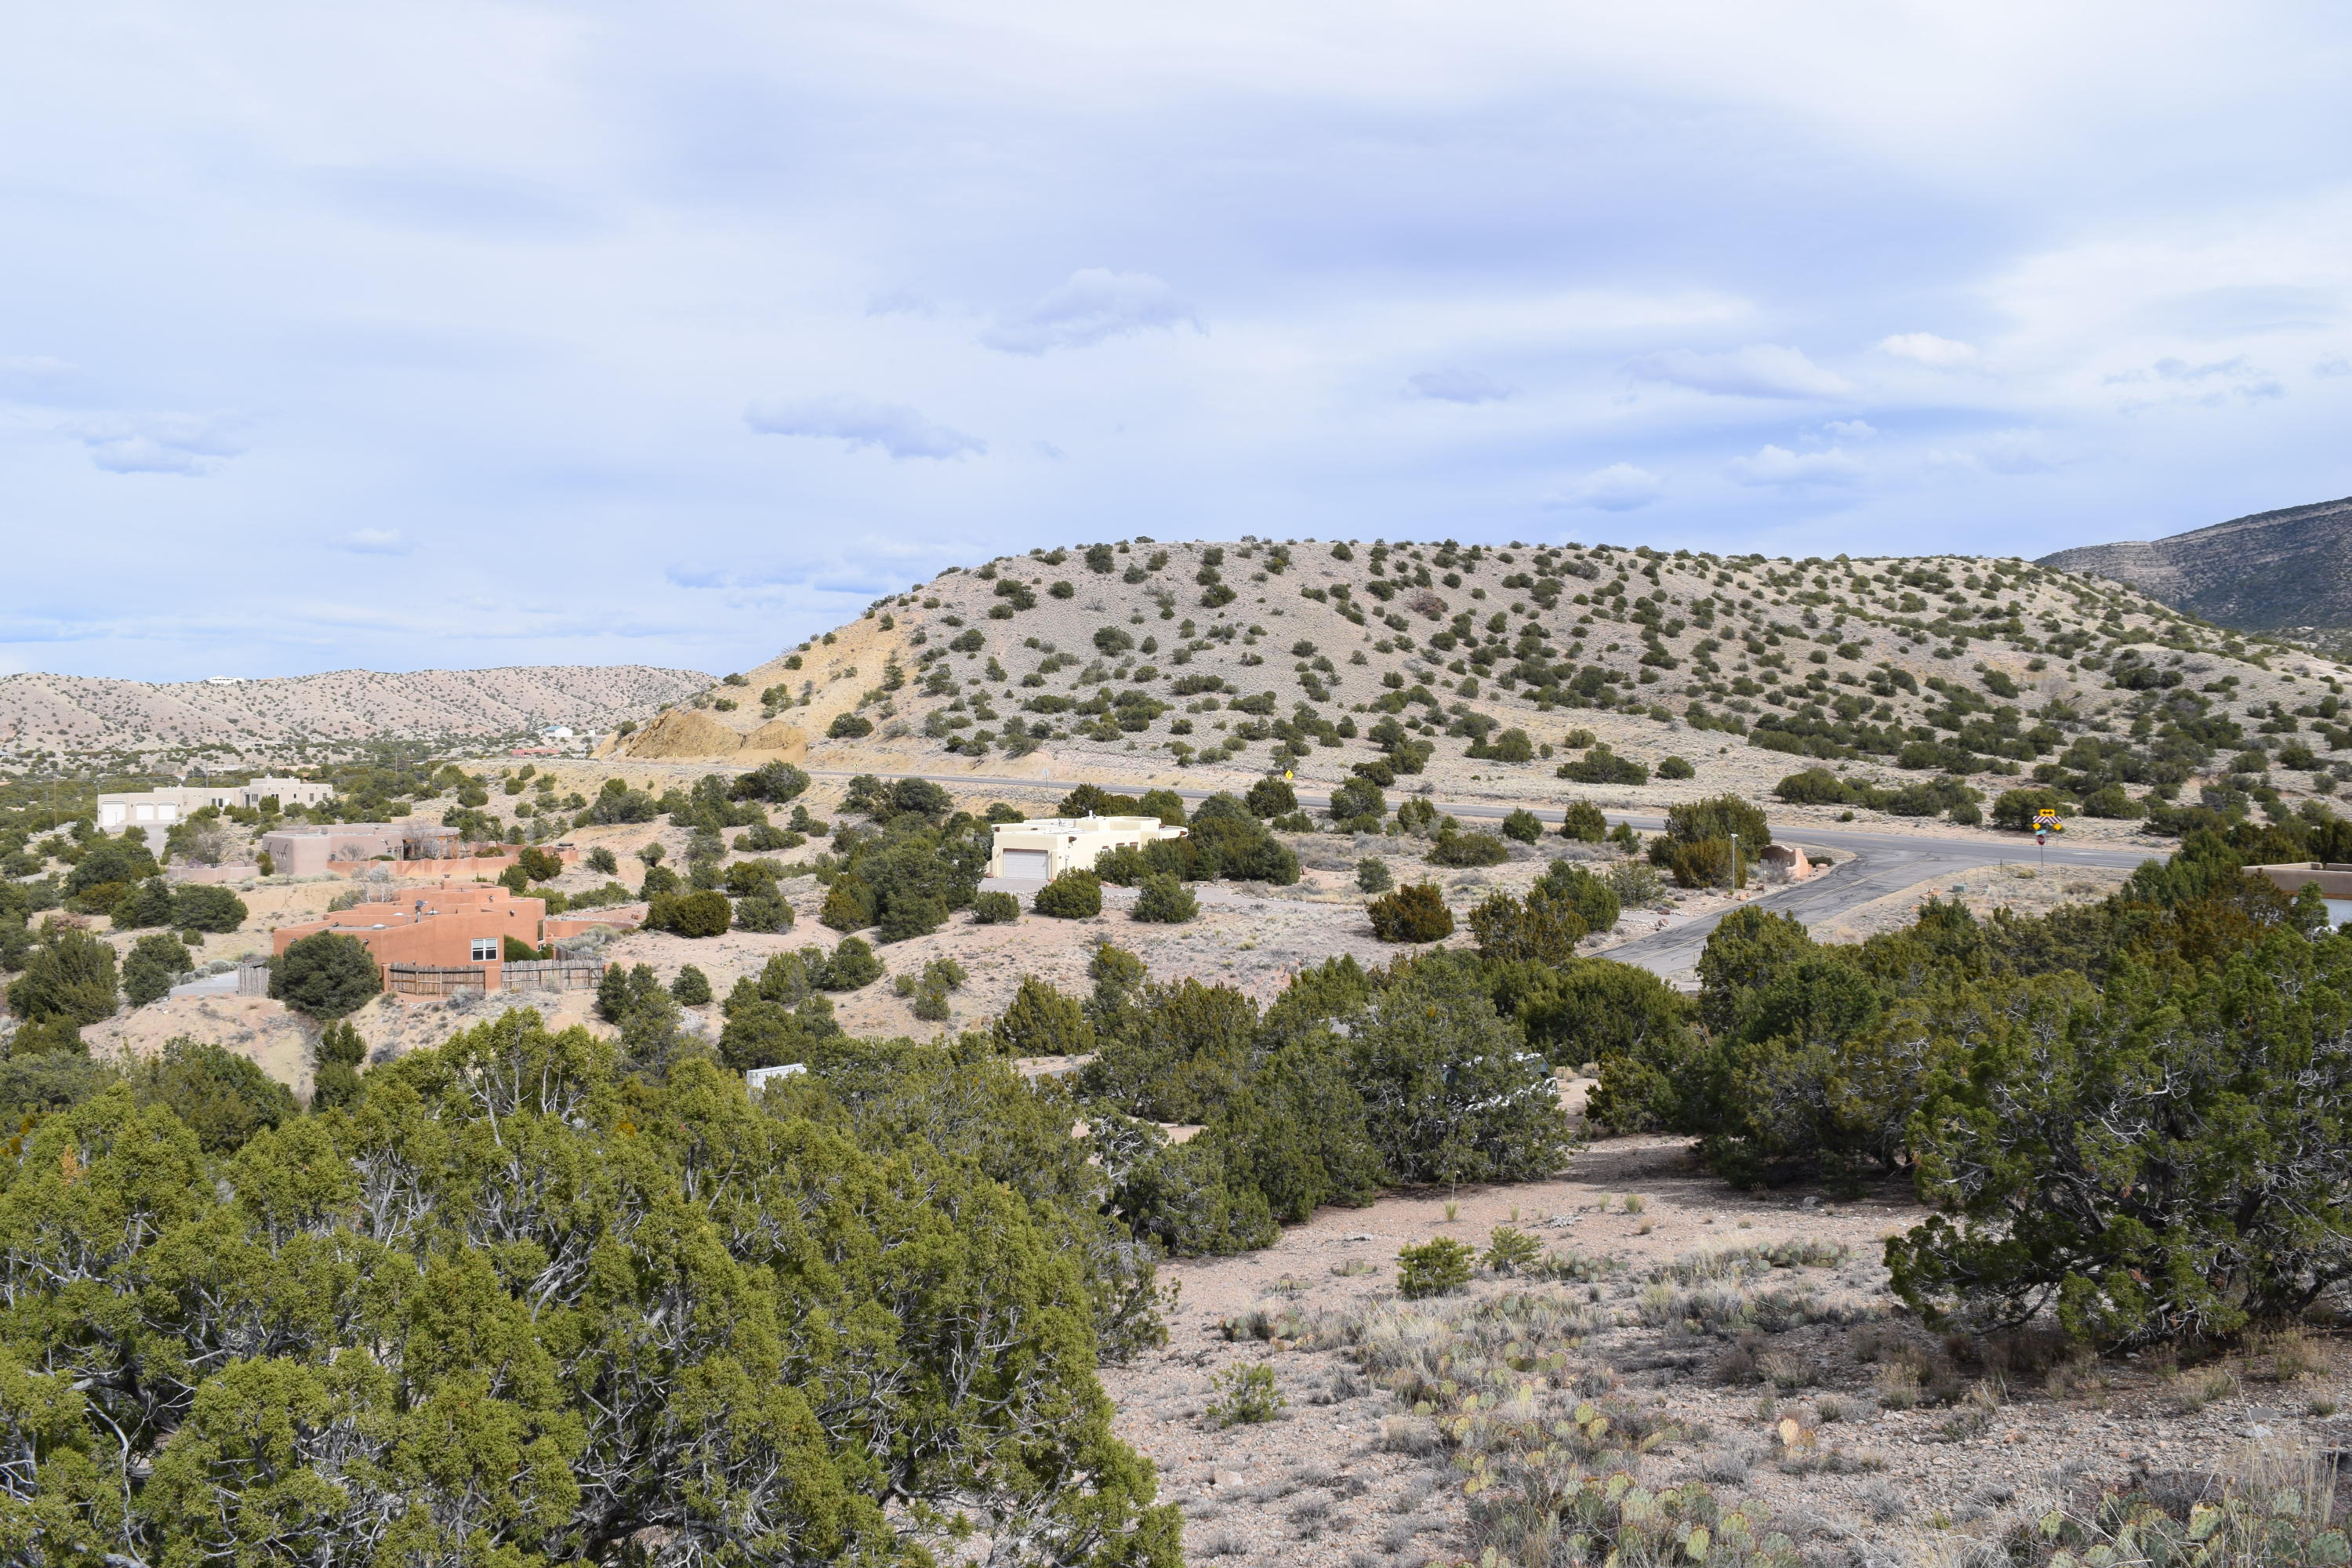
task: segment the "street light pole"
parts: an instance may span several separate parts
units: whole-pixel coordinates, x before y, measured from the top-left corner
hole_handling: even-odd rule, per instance
[[[1738,836],[1734,828],[1729,834],[1732,861],[1730,871],[1731,889],[1737,891],[1740,884],[1740,861],[1738,848]]]

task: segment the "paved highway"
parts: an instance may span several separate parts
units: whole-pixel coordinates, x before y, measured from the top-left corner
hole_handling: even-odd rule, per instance
[[[1758,901],[1816,928],[1853,908],[1927,880],[1962,881],[1969,872],[2006,862],[2127,868],[2169,854],[2168,847],[2152,843],[2146,850],[2059,844],[2043,850],[2008,837],[1966,837],[1805,826],[1789,835],[1796,843],[1833,850],[1837,862],[1814,879],[1762,894]],[[1688,980],[1707,936],[1721,916],[1685,923],[1611,949],[1609,957],[1647,967],[1668,980]],[[1067,791],[1078,781],[973,774],[880,774],[883,778],[922,777],[942,784],[1017,786]],[[1489,802],[1451,803],[1432,799],[1438,809],[1462,819],[1499,820],[1517,806]],[[1664,816],[1610,812],[1608,817],[1653,832],[1664,828]],[[1199,801],[1219,792],[1204,789],[1177,789],[1180,798]],[[1304,806],[1328,807],[1328,796],[1299,792]],[[1556,825],[1560,814],[1538,809],[1538,815]],[[846,779],[846,773],[818,773],[815,777]]]

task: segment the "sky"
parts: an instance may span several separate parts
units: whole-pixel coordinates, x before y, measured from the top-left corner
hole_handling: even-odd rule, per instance
[[[948,566],[1035,547],[1144,536],[1578,541],[1772,554],[2019,553],[2170,533],[2352,490],[2352,12],[2326,4],[1613,3],[877,4],[134,4],[82,0],[15,15],[0,86],[0,668],[152,679],[552,663],[746,668]]]

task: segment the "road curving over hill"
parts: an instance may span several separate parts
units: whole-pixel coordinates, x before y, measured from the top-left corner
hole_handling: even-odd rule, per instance
[[[1857,907],[1927,881],[1957,879],[1986,867],[2021,862],[2130,869],[2148,859],[2168,858],[2170,850],[2153,845],[2146,851],[2056,844],[2042,850],[2009,837],[1942,835],[1809,826],[1792,837],[1797,844],[1835,851],[1837,862],[1812,879],[1760,893],[1756,902],[1818,929]],[[1606,956],[1650,969],[1670,982],[1690,983],[1700,952],[1720,913],[1622,944]],[[885,779],[918,777],[945,785],[1041,788],[1066,792],[1084,781],[965,773],[949,774],[879,773]],[[1492,803],[1453,803],[1432,799],[1438,809],[1464,820],[1498,821],[1520,805]],[[1663,814],[1608,812],[1608,819],[1654,832],[1664,827]],[[1328,807],[1328,796],[1299,791],[1301,806]],[[1189,801],[1206,799],[1217,790],[1177,789],[1173,793]],[[847,772],[826,771],[813,775],[834,780],[858,776]],[[1549,823],[1557,824],[1561,813],[1531,807]],[[1104,785],[1116,793],[1134,790],[1132,784]]]

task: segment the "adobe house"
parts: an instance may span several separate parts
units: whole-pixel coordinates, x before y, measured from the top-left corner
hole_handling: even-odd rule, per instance
[[[98,797],[98,827],[112,833],[131,826],[168,828],[204,808],[257,808],[264,800],[274,798],[281,807],[317,805],[333,796],[333,785],[292,778],[264,776],[241,784],[168,786],[144,792],[100,794]]]
[[[1149,843],[1188,837],[1186,828],[1165,826],[1157,816],[1089,817],[1072,819],[1044,819],[995,826],[988,877],[1045,882],[1069,869],[1092,869],[1098,853],[1119,847],[1141,847]]]
[[[2291,898],[2307,885],[2316,887],[2327,907],[2330,927],[2340,927],[2352,921],[2352,865],[2303,861],[2244,867],[2244,874],[2263,877]]]
[[[1769,879],[1792,881],[1804,880],[1814,873],[1815,868],[1801,847],[1773,843],[1768,846],[1759,856],[1759,869]]]
[[[545,939],[546,902],[543,899],[514,896],[499,885],[444,883],[433,888],[404,889],[389,899],[329,913],[320,920],[281,926],[273,934],[273,954],[282,954],[295,941],[327,931],[365,942],[376,959],[386,988],[392,990],[393,964],[479,968],[484,990],[502,989],[503,939],[510,936],[536,949]]]
[[[338,867],[374,860],[446,860],[460,856],[465,847],[457,828],[371,823],[279,827],[262,836],[258,848],[268,855],[278,875],[302,876],[325,873]]]

